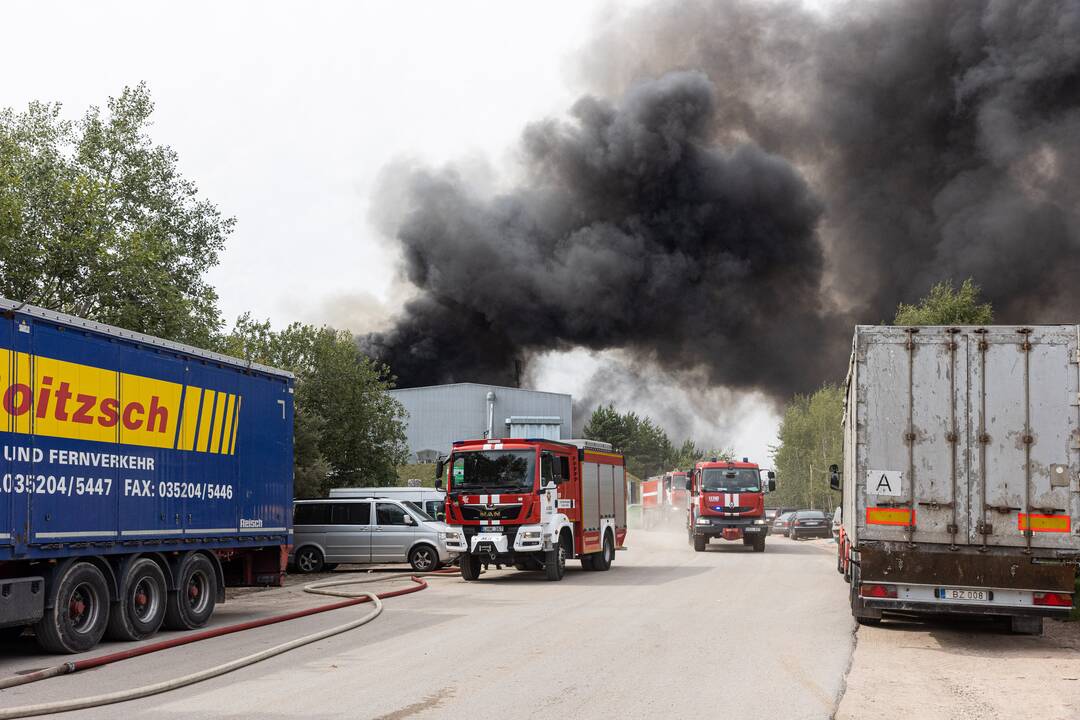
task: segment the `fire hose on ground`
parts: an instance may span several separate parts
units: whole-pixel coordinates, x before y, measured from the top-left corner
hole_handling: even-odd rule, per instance
[[[329,629],[310,634],[222,664],[183,676],[139,687],[92,696],[9,708],[0,708],[0,720],[28,717],[97,707],[147,697],[198,683],[268,659],[300,647],[355,629],[375,619],[383,609],[382,600],[421,591],[429,585],[422,577],[456,575],[456,571],[437,571],[425,573],[405,573],[383,576],[322,581],[303,586],[307,593],[346,598],[341,601],[284,614],[211,629],[149,644],[127,650],[65,663],[30,673],[0,679],[0,690],[73,673],[156,652],[208,639],[369,602],[374,604],[373,610],[361,617]],[[329,588],[395,580],[409,578],[415,586],[380,593],[333,590]]]

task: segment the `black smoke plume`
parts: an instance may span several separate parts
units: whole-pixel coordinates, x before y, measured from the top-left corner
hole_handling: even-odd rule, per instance
[[[402,386],[468,380],[512,384],[533,352],[579,346],[595,349],[623,348],[670,371],[705,368],[708,383],[761,390],[777,398],[843,376],[851,323],[888,320],[899,301],[912,302],[940,279],[976,277],[1003,322],[1074,322],[1080,299],[1080,82],[1080,2],[901,1],[840,4],[822,13],[791,2],[659,2],[608,21],[583,56],[583,81],[594,89],[573,107],[569,119],[537,122],[523,133],[521,179],[510,191],[486,194],[472,188],[454,169],[409,171],[396,179],[395,234],[403,249],[407,277],[419,291],[391,331],[363,339],[366,349],[390,363]]]
[[[524,176],[518,186],[505,193],[478,197],[453,170],[413,172],[405,181],[405,199],[397,236],[403,247],[408,279],[422,291],[391,332],[367,337],[368,349],[388,360],[403,385],[472,380],[513,384],[519,364],[532,352],[579,346],[593,349],[624,348],[638,352],[669,369],[708,367],[710,382],[723,385],[759,386],[786,391],[798,387],[806,370],[787,362],[764,362],[759,359],[782,356],[791,343],[812,342],[823,327],[819,288],[824,259],[814,231],[821,209],[796,171],[785,161],[748,142],[721,148],[708,139],[717,116],[713,85],[701,72],[683,71],[631,86],[616,103],[588,96],[575,103],[569,121],[546,120],[526,128],[523,140]]]

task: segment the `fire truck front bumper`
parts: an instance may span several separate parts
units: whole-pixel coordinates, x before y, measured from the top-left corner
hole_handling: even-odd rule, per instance
[[[696,519],[693,531],[694,536],[721,537],[726,540],[736,540],[746,538],[763,537],[768,534],[768,527],[764,518],[745,518],[714,516],[701,516]]]
[[[512,562],[516,554],[541,552],[551,547],[551,537],[545,537],[544,529],[539,525],[523,525],[521,526],[502,526],[496,529],[489,526],[466,530],[466,535],[469,552],[489,559],[494,562]]]

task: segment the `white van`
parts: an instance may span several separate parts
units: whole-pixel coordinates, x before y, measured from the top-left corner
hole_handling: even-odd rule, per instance
[[[340,563],[364,564],[408,562],[417,571],[433,571],[457,558],[461,538],[459,532],[434,519],[417,505],[407,501],[380,497],[375,499],[363,498],[341,498],[294,501],[293,528],[293,546],[288,559],[294,569],[302,573],[330,571]]]
[[[328,497],[332,499],[345,498],[374,498],[378,497],[392,499],[403,502],[413,502],[429,515],[438,520],[445,520],[445,492],[433,488],[413,487],[355,487],[353,488],[336,488],[329,491]]]

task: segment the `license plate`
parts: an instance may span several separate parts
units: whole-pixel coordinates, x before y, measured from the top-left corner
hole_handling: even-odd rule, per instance
[[[986,602],[992,599],[990,592],[986,590],[982,590],[955,588],[939,588],[937,591],[938,598],[949,601],[967,601]]]

